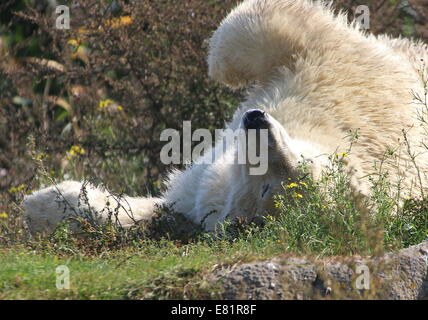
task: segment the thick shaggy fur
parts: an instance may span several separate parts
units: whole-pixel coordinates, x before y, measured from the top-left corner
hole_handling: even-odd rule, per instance
[[[363,33],[355,24],[349,25],[344,14],[335,15],[328,4],[303,0],[246,0],[228,15],[211,39],[208,59],[210,76],[234,88],[254,84],[247,98],[236,111],[228,127],[234,129],[242,127],[243,117],[248,109],[261,109],[269,114],[269,171],[263,176],[250,176],[246,165],[230,164],[225,160],[236,157],[236,146],[231,147],[220,160],[211,165],[195,163],[183,171],[173,171],[166,180],[166,191],[161,198],[131,198],[109,201],[107,193],[92,186],[86,188],[88,208],[105,220],[106,215],[103,209],[106,205],[120,208],[118,218],[123,225],[131,225],[134,220],[149,219],[156,204],[171,205],[174,211],[182,213],[198,224],[203,222],[206,230],[213,230],[217,223],[229,217],[258,215],[272,209],[272,195],[280,190],[282,181],[296,178],[301,157],[309,160],[311,169],[316,179],[327,162],[327,155],[347,150],[351,143],[350,132],[358,130],[359,138],[352,146],[347,167],[355,197],[367,197],[370,193],[369,175],[374,172],[374,165],[381,165],[388,172],[391,183],[400,186],[400,197],[420,195],[427,183],[428,153],[422,143],[425,139],[424,131],[418,120],[418,114],[423,114],[422,106],[414,102],[411,92],[424,96],[421,73],[428,72],[421,59],[428,63],[428,50],[425,44],[404,39],[392,39],[386,36],[377,37]],[[64,182],[59,185],[36,192],[25,199],[24,208],[32,231],[50,231],[61,219],[77,212],[82,183]],[[386,157],[386,150],[395,150],[394,156]],[[70,205],[64,207],[62,198]]]

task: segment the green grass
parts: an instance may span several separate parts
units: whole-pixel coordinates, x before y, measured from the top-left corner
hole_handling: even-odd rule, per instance
[[[348,251],[355,248],[359,241],[353,240],[352,226],[349,235],[344,234],[336,239],[333,235],[340,230],[332,232],[319,224],[315,226],[301,227],[315,217],[309,217],[289,225],[291,217],[282,215],[278,217],[267,217],[263,227],[253,225],[237,232],[231,225],[224,230],[231,229],[220,239],[215,240],[210,237],[202,237],[187,244],[169,240],[153,241],[145,240],[115,249],[106,248],[92,252],[92,240],[57,242],[50,240],[40,241],[24,246],[19,245],[0,249],[0,299],[205,299],[221,297],[221,290],[207,280],[218,267],[271,258],[288,254],[328,255],[336,252],[359,253]],[[66,265],[70,271],[70,290],[61,290],[56,288],[56,267]],[[320,233],[323,229],[327,234]]]
[[[428,201],[411,199],[401,208],[389,194],[390,187],[386,175],[380,173],[372,178],[372,206],[369,212],[358,209],[362,203],[354,201],[350,193],[349,182],[343,168],[344,159],[348,155],[333,155],[331,169],[327,170],[319,181],[313,181],[302,166],[302,179],[284,182],[284,191],[275,197],[276,214],[271,212],[255,221],[238,220],[225,222],[215,234],[173,234],[174,224],[187,222],[177,218],[170,225],[162,223],[162,215],[172,213],[161,212],[158,221],[126,231],[111,225],[91,226],[86,238],[76,238],[70,233],[66,224],[61,225],[54,234],[47,238],[32,239],[27,236],[20,221],[20,211],[0,219],[0,299],[204,299],[221,297],[221,290],[208,280],[216,268],[247,262],[287,255],[295,255],[313,258],[341,255],[371,255],[402,248],[419,243],[428,238]],[[70,271],[70,290],[60,290],[56,288],[56,267],[66,265]]]
[[[112,251],[104,251],[95,255],[84,255],[84,250],[80,250],[59,253],[54,250],[31,250],[21,247],[0,250],[0,299],[113,299],[144,298],[154,299],[177,298],[216,298],[218,291],[216,287],[204,280],[216,267],[271,257],[281,252],[280,248],[273,244],[267,247],[251,247],[242,241],[233,244],[223,241],[212,242],[211,244],[200,242],[187,245],[178,245],[169,240],[155,243],[144,242],[144,246]],[[56,268],[61,265],[66,265],[70,271],[70,290],[60,290],[56,288]]]

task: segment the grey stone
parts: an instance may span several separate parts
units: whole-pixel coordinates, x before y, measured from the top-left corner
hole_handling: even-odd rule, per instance
[[[229,299],[365,299],[407,299],[428,299],[428,240],[418,245],[395,252],[369,258],[353,257],[342,258],[337,256],[333,261],[324,259],[318,260],[313,260],[305,258],[289,257],[244,264],[217,270],[212,281],[220,282],[224,289],[222,298]],[[363,275],[356,272],[359,265],[364,265],[368,267],[370,278],[370,287],[366,289],[357,289],[356,282]]]

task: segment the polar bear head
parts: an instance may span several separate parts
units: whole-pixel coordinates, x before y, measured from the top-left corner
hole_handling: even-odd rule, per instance
[[[229,216],[241,216],[252,217],[274,212],[274,205],[273,196],[282,192],[284,182],[289,183],[297,180],[302,174],[302,165],[309,167],[307,171],[316,173],[322,169],[322,157],[314,156],[320,154],[320,150],[310,144],[299,141],[291,138],[282,124],[266,111],[259,109],[250,109],[242,114],[240,126],[245,132],[245,141],[249,154],[251,148],[256,149],[261,159],[267,162],[266,170],[260,174],[254,174],[251,170],[253,166],[250,160],[237,168],[238,176],[234,181],[235,188],[226,211],[229,211]],[[237,143],[242,145],[242,139]],[[264,134],[266,139],[262,139]]]

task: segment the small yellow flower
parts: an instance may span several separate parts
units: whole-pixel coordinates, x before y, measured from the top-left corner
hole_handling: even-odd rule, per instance
[[[300,182],[300,185],[304,186],[306,188],[309,186],[304,182]]]
[[[294,197],[292,198],[303,198],[303,195],[299,193],[295,192],[294,192],[292,196]]]
[[[1,212],[3,213],[0,213],[0,219],[8,219],[9,215],[5,212]]]
[[[48,157],[46,154],[47,153],[41,152],[43,153],[38,154],[35,159],[35,160],[40,161]]]
[[[112,28],[116,28],[127,25],[132,24],[133,20],[131,16],[122,16],[122,17],[110,19],[108,19],[105,23],[106,26],[111,26]]]
[[[123,111],[123,106],[119,105],[118,107],[117,105],[117,110],[119,111]]]
[[[76,38],[78,39],[71,39],[66,42],[72,46],[76,47],[80,46],[80,45],[82,41],[80,38]]]
[[[86,152],[82,147],[75,145],[71,147],[70,151],[76,154],[78,154],[82,155],[86,153]]]
[[[273,216],[269,215],[267,215],[266,218],[270,220],[273,220]]]
[[[132,24],[133,23],[133,19],[131,16],[127,15],[127,16],[118,17],[118,18],[107,19],[103,22],[103,26],[105,27],[109,27],[113,28],[113,29]],[[97,32],[102,32],[102,28],[100,25],[97,30],[97,24],[92,23],[88,26],[79,28],[77,31],[79,34],[84,35]]]
[[[20,185],[12,187],[8,189],[9,193],[18,193],[22,191],[26,188],[26,185],[24,184],[20,184]]]
[[[89,56],[90,50],[87,46],[83,45],[78,45],[77,47],[76,45],[72,53],[70,54],[69,58],[73,60],[78,59],[82,60],[83,62],[88,63],[89,61],[88,54]]]
[[[293,182],[293,183],[288,184],[286,187],[289,188],[294,188],[298,187],[298,184]]]
[[[75,145],[73,145],[67,153],[67,159],[71,160],[70,159],[76,156],[83,155],[86,153],[85,149],[79,146]]]
[[[109,99],[104,99],[106,100],[101,100],[99,103],[99,108],[103,109],[107,107],[111,104],[114,103],[113,100]]]
[[[344,158],[348,157],[348,153],[344,152],[339,153],[335,154],[335,157],[338,158]]]

